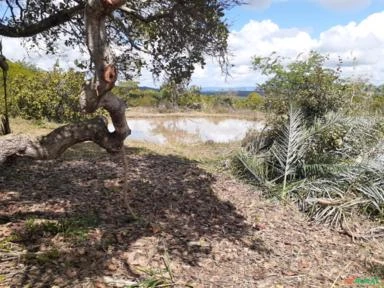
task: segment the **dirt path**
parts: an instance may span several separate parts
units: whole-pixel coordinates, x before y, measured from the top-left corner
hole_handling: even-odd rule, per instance
[[[170,287],[237,287],[336,287],[347,285],[354,276],[369,280],[384,279],[384,267],[368,265],[367,260],[373,258],[384,260],[384,245],[379,241],[353,242],[350,237],[322,226],[310,224],[294,206],[280,204],[265,200],[251,188],[227,176],[211,174],[199,168],[198,163],[178,156],[160,155],[134,148],[127,148],[129,168],[129,202],[137,217],[134,217],[125,209],[120,192],[123,184],[122,159],[117,156],[111,157],[90,144],[84,144],[67,152],[61,160],[28,163],[20,161],[2,169],[0,175],[0,287],[126,287],[130,283],[148,283],[162,282]]]

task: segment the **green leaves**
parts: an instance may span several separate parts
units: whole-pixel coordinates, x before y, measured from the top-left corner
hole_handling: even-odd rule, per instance
[[[143,66],[148,64],[148,68],[157,78],[165,74],[169,78],[178,83],[190,78],[196,65],[205,66],[205,56],[217,57],[225,73],[228,67],[227,54],[227,42],[229,31],[224,14],[224,10],[241,3],[243,1],[233,0],[169,1],[151,0],[149,1],[125,1],[125,6],[108,13],[108,20],[106,24],[107,36],[106,40],[115,51],[115,63],[127,79],[138,73]],[[6,13],[1,21],[3,28],[0,33],[9,36],[18,37],[33,36],[26,39],[30,47],[38,47],[43,46],[47,53],[57,53],[60,48],[58,41],[69,47],[77,47],[86,52],[85,45],[84,9],[87,1],[69,1],[32,0],[28,1],[7,1],[3,6],[13,13]]]
[[[61,122],[78,120],[83,117],[80,112],[78,101],[78,96],[80,93],[84,80],[83,74],[72,70],[65,72],[61,70],[56,65],[53,70],[49,72],[38,70],[23,63],[11,63],[9,78],[9,83],[10,113],[13,117],[18,116],[28,119],[40,120],[45,119],[52,121]]]
[[[304,116],[305,121],[309,124],[313,123],[314,119],[323,117],[328,111],[337,111],[343,103],[343,86],[340,77],[340,68],[334,70],[325,68],[325,62],[329,59],[312,50],[308,56],[303,59],[303,55],[299,55],[294,62],[284,65],[284,59],[274,53],[269,57],[255,57],[253,60],[253,68],[260,71],[262,74],[273,77],[259,87],[264,91],[266,99],[266,108],[275,114],[286,115],[289,113],[289,106],[292,104],[301,109]]]

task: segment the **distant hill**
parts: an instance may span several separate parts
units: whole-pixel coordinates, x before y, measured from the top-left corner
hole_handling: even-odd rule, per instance
[[[203,87],[201,90],[202,93],[208,95],[209,95],[230,94],[239,96],[244,97],[248,96],[251,92],[256,92],[260,94],[261,94],[261,91],[254,87],[233,87],[229,88],[219,87]]]
[[[248,91],[250,92],[255,90],[255,87],[253,86],[248,86],[230,87],[213,87],[215,86],[209,87],[202,87],[201,91],[204,92],[221,92],[242,91]]]
[[[254,87],[235,87],[231,88],[221,87],[202,87],[201,89],[201,93],[207,95],[215,95],[230,94],[238,96],[245,97],[249,95],[249,93],[254,92],[261,94],[261,91],[258,91],[258,89]],[[160,89],[151,87],[145,86],[138,87],[142,90],[149,90],[160,91],[158,90]]]
[[[158,91],[161,89],[147,86],[140,86],[139,89],[144,90],[149,90]]]
[[[230,89],[232,90],[226,90],[214,91],[206,90],[208,91],[203,91],[200,93],[207,95],[234,95],[242,97],[246,97],[247,96],[252,92],[255,91],[243,90],[234,90]]]

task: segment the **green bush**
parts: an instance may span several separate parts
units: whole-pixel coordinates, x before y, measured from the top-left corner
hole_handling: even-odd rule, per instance
[[[125,98],[127,103],[128,107],[140,107],[138,106],[145,107],[152,107],[156,106],[158,101],[156,96],[158,92],[153,91],[149,90],[144,90],[136,89],[130,91]]]
[[[200,89],[195,87],[193,87],[180,94],[177,101],[178,106],[193,109],[201,109],[202,105],[202,97],[200,93]]]
[[[343,96],[344,86],[340,78],[340,68],[332,69],[325,68],[325,62],[329,59],[325,56],[323,56],[316,52],[312,51],[307,58],[303,59],[298,58],[293,62],[285,66],[282,58],[274,54],[270,57],[254,57],[253,62],[253,66],[255,70],[259,70],[264,75],[273,77],[260,86],[265,95],[265,106],[266,110],[278,115],[287,115],[289,110],[290,105],[300,108],[303,114],[304,120],[310,125],[317,118],[323,117],[327,112],[336,111],[344,104]]]
[[[237,109],[241,109],[260,110],[264,105],[264,97],[259,94],[256,92],[252,92],[245,98],[240,98],[240,97],[235,101],[234,105]]]
[[[45,119],[51,121],[62,122],[78,120],[84,118],[80,111],[78,97],[81,91],[84,80],[84,74],[71,70],[64,72],[56,64],[53,71],[47,72],[33,68],[23,63],[11,63],[9,72],[8,83],[9,107],[10,115],[14,117],[19,116],[26,119],[31,119],[40,120]]]
[[[371,111],[376,114],[383,115],[384,115],[384,95],[378,95],[374,97],[373,96],[372,102],[370,107],[370,111]]]
[[[120,82],[112,91],[112,92],[122,99],[127,103],[128,107],[136,107],[140,106],[147,107],[153,107],[158,105],[159,99],[159,91],[154,90],[150,89],[140,89],[137,82],[129,80],[131,81]]]

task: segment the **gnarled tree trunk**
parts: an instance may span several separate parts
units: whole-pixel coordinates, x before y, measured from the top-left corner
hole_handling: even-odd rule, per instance
[[[123,146],[124,139],[131,133],[125,117],[126,104],[110,91],[114,86],[117,76],[117,72],[107,42],[107,38],[105,26],[105,21],[108,14],[122,5],[126,1],[122,0],[89,0],[85,9],[86,40],[94,70],[94,77],[84,85],[84,88],[80,96],[80,104],[84,112],[91,113],[100,107],[106,109],[110,115],[116,131],[110,133],[107,128],[107,122],[103,117],[99,117],[76,124],[66,125],[56,129],[47,135],[36,139],[29,139],[28,137],[17,135],[9,135],[0,137],[0,164],[6,161],[9,157],[18,156],[30,157],[36,159],[52,159],[57,157],[71,146],[77,143],[87,141],[93,141],[111,153],[120,151]]]

